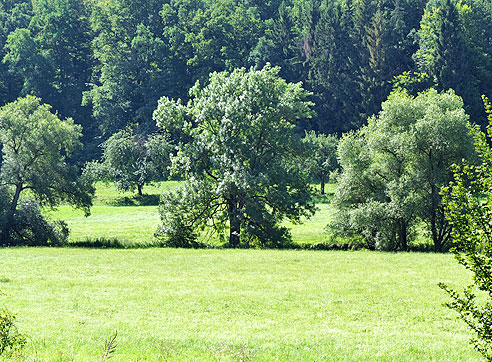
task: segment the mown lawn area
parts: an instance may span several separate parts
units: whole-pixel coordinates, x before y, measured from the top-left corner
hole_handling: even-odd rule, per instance
[[[105,340],[117,329],[117,349],[111,361],[426,361],[479,361],[478,356],[467,343],[470,335],[455,314],[441,305],[448,298],[436,285],[440,280],[458,287],[469,281],[469,275],[447,254],[314,251],[136,249],[128,250],[113,250],[54,248],[15,248],[0,250],[0,288],[11,295],[2,301],[18,315],[19,329],[31,336],[25,353],[28,361],[99,361]]]

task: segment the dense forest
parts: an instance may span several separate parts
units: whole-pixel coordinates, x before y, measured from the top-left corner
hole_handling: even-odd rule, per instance
[[[298,131],[311,130],[328,134],[344,132],[364,125],[368,116],[376,113],[393,88],[403,87],[413,94],[432,86],[439,90],[453,89],[463,98],[466,109],[475,123],[484,124],[486,119],[480,95],[492,95],[492,2],[483,0],[377,0],[63,0],[1,0],[0,8],[0,106],[30,93],[51,105],[61,118],[70,117],[83,127],[85,151],[77,157],[82,161],[97,157],[101,151],[100,144],[112,134],[132,124],[139,134],[148,134],[156,130],[152,115],[160,97],[188,99],[188,88],[196,82],[206,83],[209,73],[241,67],[260,69],[268,62],[281,67],[280,75],[289,82],[300,82],[311,92],[316,111],[313,117],[298,121]]]

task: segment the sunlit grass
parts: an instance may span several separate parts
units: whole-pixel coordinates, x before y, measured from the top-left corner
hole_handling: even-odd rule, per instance
[[[48,213],[50,218],[66,220],[70,229],[70,241],[75,242],[99,238],[116,239],[126,245],[138,245],[142,246],[153,245],[157,242],[154,236],[160,222],[157,202],[161,193],[179,185],[177,181],[157,183],[144,188],[146,196],[142,199],[130,192],[121,193],[116,190],[112,184],[98,183],[96,195],[90,217],[85,217],[82,211],[63,205]],[[334,190],[334,185],[327,185],[327,196],[318,198],[323,202],[317,205],[318,211],[313,217],[300,224],[284,223],[291,231],[294,242],[300,244],[310,244],[327,243],[328,237],[325,228],[332,213],[329,203],[330,194]],[[140,206],[141,202],[145,204],[148,200],[155,201],[153,205]],[[209,243],[217,243],[217,239],[205,239]]]
[[[469,335],[463,323],[449,310],[441,305],[448,298],[436,285],[441,280],[455,287],[460,286],[469,280],[469,275],[456,263],[451,255],[440,254],[357,252],[232,250],[186,250],[164,249],[119,250],[22,248],[1,250],[0,276],[6,281],[0,287],[11,295],[6,301],[7,306],[18,314],[18,327],[31,336],[26,352],[30,361],[97,361],[105,341],[116,329],[118,347],[112,361],[246,361],[480,361],[468,343]]]

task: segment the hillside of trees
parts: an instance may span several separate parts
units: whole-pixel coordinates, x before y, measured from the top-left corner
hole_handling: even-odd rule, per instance
[[[81,162],[100,157],[99,145],[111,135],[131,124],[143,136],[156,130],[152,115],[160,97],[188,99],[188,91],[197,81],[206,82],[209,73],[241,67],[261,69],[266,63],[281,67],[280,76],[289,82],[302,81],[304,88],[311,92],[316,114],[311,118],[298,120],[298,132],[313,130],[327,134],[344,132],[365,125],[368,116],[377,113],[393,87],[406,88],[412,95],[431,86],[439,90],[453,89],[464,101],[466,111],[475,123],[486,124],[486,118],[480,96],[492,93],[492,2],[481,0],[377,0],[147,0],[3,0],[0,5],[0,106],[30,93],[53,107],[61,118],[71,117],[83,127],[84,151],[73,157]]]

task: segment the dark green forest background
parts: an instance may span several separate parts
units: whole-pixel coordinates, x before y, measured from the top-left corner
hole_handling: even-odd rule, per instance
[[[480,94],[492,95],[492,2],[487,0],[366,0],[68,0],[0,0],[0,106],[31,93],[51,105],[60,117],[70,117],[83,126],[85,150],[77,156],[79,163],[99,156],[101,142],[117,131],[131,125],[142,135],[157,130],[152,115],[161,96],[188,99],[187,91],[197,80],[205,84],[210,72],[245,67],[261,68],[268,62],[281,67],[280,76],[291,82],[302,81],[305,88],[311,91],[316,115],[297,124],[299,131],[310,130],[325,133],[340,133],[362,126],[369,116],[379,111],[381,104],[395,86],[405,88],[412,94],[432,86],[440,90],[452,88],[463,98],[467,111],[474,122],[485,125],[486,119]]]

